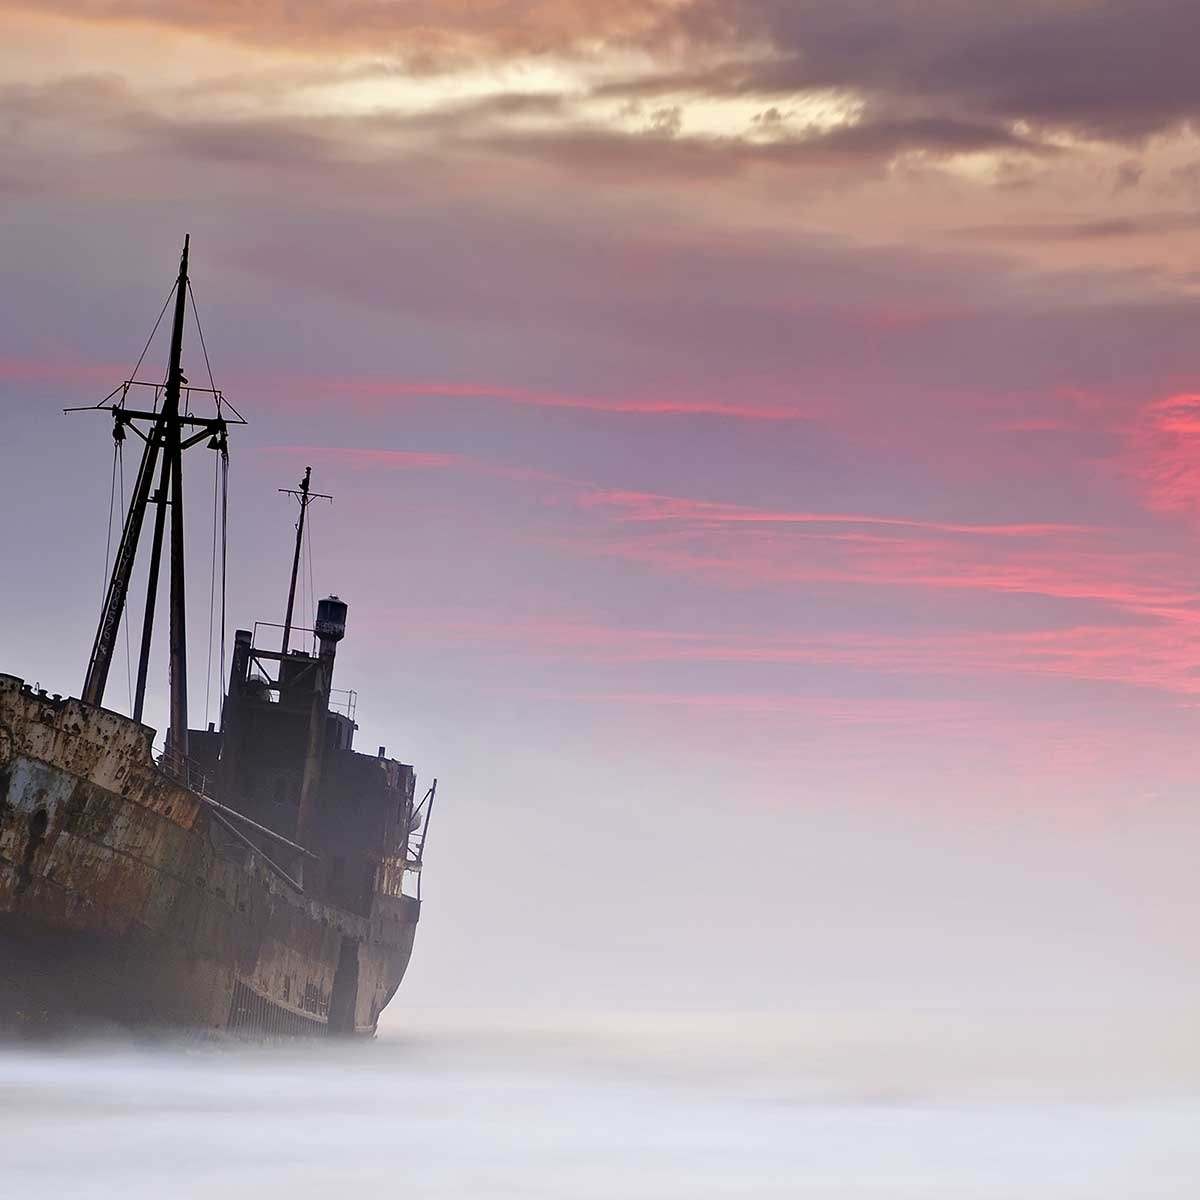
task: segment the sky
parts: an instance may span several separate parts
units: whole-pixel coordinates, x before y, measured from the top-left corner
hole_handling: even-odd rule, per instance
[[[351,604],[337,682],[358,692],[359,748],[386,747],[439,785],[417,951],[399,1003],[718,1008],[1194,1005],[1200,998],[1194,939],[1200,762],[1200,136],[1199,11],[1186,0],[556,0],[0,2],[0,495],[9,586],[0,670],[77,694],[98,612],[114,463],[105,418],[60,409],[94,402],[127,377],[171,286],[184,233],[192,235],[192,281],[214,379],[250,422],[231,437],[229,626],[282,619],[294,511],[279,493],[312,465],[315,488],[336,498],[312,509],[312,588]],[[188,459],[194,726],[220,709],[208,645],[213,466],[201,446]],[[193,327],[183,363],[194,384],[207,377]],[[166,668],[159,662],[149,712],[162,725]],[[107,702],[128,703],[120,655]],[[167,348],[160,336],[146,358],[153,379]]]

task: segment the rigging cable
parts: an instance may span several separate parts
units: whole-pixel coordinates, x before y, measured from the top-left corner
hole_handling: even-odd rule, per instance
[[[210,711],[215,615],[215,592],[216,588],[218,525],[220,530],[220,577],[219,691],[222,713],[225,694],[226,628],[227,589],[226,584],[227,560],[228,460],[227,447],[223,443],[219,450],[220,459],[216,466],[214,476],[214,517],[212,559],[212,573],[210,579],[208,678],[206,692],[206,724],[209,719]],[[218,418],[222,415],[223,396],[216,387],[193,289],[189,278],[187,282],[187,294],[201,347],[207,375],[216,406]]]
[[[209,381],[210,387],[216,399],[218,414],[220,416],[222,397],[216,388],[196,303],[193,290],[189,279],[187,283],[188,295],[201,346]]]
[[[169,292],[164,304],[131,374],[131,379],[135,378],[162,320],[179,283],[175,284]]]
[[[220,633],[220,690],[222,705],[222,728],[223,726],[223,705],[225,696],[226,674],[226,583],[227,559],[228,465],[229,461],[227,447],[223,446],[220,452],[221,458],[222,493],[221,498],[221,594]]]
[[[308,575],[306,566],[308,550],[307,526],[302,528],[299,523],[305,513],[304,502],[301,498],[301,517],[298,517],[297,534],[301,539],[301,558],[299,574],[299,581],[300,601],[302,612],[306,614],[306,619],[311,619],[308,601],[307,586]],[[307,627],[300,627],[307,632]]]
[[[117,472],[120,443],[114,439],[114,449],[106,539],[106,556],[102,581],[101,602],[101,610],[103,611],[107,596],[109,571],[111,561],[112,523],[117,485]]]
[[[218,528],[220,514],[219,497],[220,463],[218,458],[214,463],[213,513],[211,553],[210,588],[208,622],[208,648],[206,666],[206,686],[205,719],[206,727],[210,722],[212,681],[213,673],[213,652],[216,598]]]
[[[125,658],[129,712],[133,712],[133,684],[131,664],[130,634],[129,630],[130,624],[127,614],[123,614],[123,618],[125,649]],[[120,441],[118,445],[118,454],[119,492],[121,499],[120,506],[122,529],[124,528],[126,517],[124,472],[123,467],[123,450],[124,442]]]
[[[103,608],[107,595],[112,554],[112,538],[114,510],[117,509],[117,495],[121,497],[119,509],[122,530],[125,524],[125,490],[123,464],[123,439],[114,439],[114,453],[110,487],[110,498],[107,522],[106,543],[106,555],[102,585],[101,608]],[[125,638],[127,687],[130,708],[132,712],[132,680],[130,667],[129,624],[127,620],[123,620]]]
[[[312,520],[308,520],[305,527],[305,538],[307,545],[307,559],[309,606],[309,619],[314,619],[314,626],[311,635],[311,652],[315,657],[317,650],[315,624],[315,613],[316,607],[315,590],[313,577]]]

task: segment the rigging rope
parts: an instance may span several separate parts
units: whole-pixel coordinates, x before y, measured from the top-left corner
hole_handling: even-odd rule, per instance
[[[218,532],[219,527],[220,569],[219,698],[222,712],[225,695],[226,657],[227,560],[228,460],[227,448],[222,447],[219,452],[220,457],[214,471],[214,516],[210,589],[208,659],[205,719],[207,724],[210,718],[213,662],[214,627],[216,623],[215,608]],[[210,388],[214,396],[218,418],[222,415],[223,396],[216,387],[193,289],[189,278],[187,282],[187,294],[200,343]]]
[[[214,464],[213,515],[208,626],[208,649],[206,667],[206,685],[205,724],[208,725],[210,721],[213,666],[213,652],[215,613],[215,595],[216,589],[218,532],[220,513],[219,498],[220,461],[218,457]]]
[[[307,567],[306,569],[308,539],[306,525],[303,530],[298,522],[296,527],[298,535],[301,539],[300,547],[301,557],[299,567],[299,597],[302,614],[308,614],[307,583]],[[305,512],[303,499],[301,499],[301,514]],[[299,629],[307,631],[307,627],[301,623]]]
[[[226,582],[227,560],[228,460],[227,449],[221,449],[222,492],[221,501],[221,604],[220,627],[220,686],[223,712],[223,702],[225,697],[226,669]]]
[[[106,541],[106,555],[102,585],[101,604],[102,611],[107,599],[109,582],[109,574],[112,558],[112,538],[114,510],[118,510],[117,497],[120,497],[119,510],[121,529],[124,530],[126,517],[123,460],[123,439],[114,439],[114,453],[110,485],[110,497],[107,522]],[[133,707],[130,645],[129,640],[129,623],[123,614],[127,684],[130,712]]]
[[[189,279],[187,283],[188,295],[201,346],[209,381],[210,387],[216,399],[216,403],[219,417],[221,408],[221,397],[215,386],[215,382],[211,367],[193,290]]]
[[[175,293],[178,283],[169,292],[163,306],[144,347],[130,376],[131,380],[135,378],[162,320]]]
[[[316,654],[315,612],[316,606],[313,575],[312,522],[310,518],[305,524],[305,535],[307,554],[308,587],[309,605],[309,619],[314,620],[314,627],[311,634],[310,653]]]
[[[133,686],[131,662],[130,635],[129,629],[130,624],[127,612],[123,614],[125,650],[125,658],[129,712],[133,712]],[[121,499],[120,505],[122,530],[126,519],[125,490],[123,464],[123,451],[124,441],[118,443],[119,475],[119,492]]]
[[[106,554],[100,600],[101,611],[103,611],[107,597],[109,573],[112,547],[112,522],[117,486],[117,473],[119,452],[121,443],[114,440],[114,448],[106,540]]]

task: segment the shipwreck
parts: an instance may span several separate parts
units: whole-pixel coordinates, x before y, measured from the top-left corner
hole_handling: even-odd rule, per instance
[[[178,274],[159,322],[173,304],[166,379],[150,385],[130,378],[95,407],[109,411],[118,450],[140,441],[140,455],[80,697],[54,696],[11,675],[0,674],[0,1028],[72,1028],[97,1022],[227,1033],[256,1038],[371,1034],[406,973],[421,909],[420,879],[437,782],[419,795],[413,767],[385,755],[355,751],[355,696],[332,689],[337,648],[346,631],[347,605],[334,595],[318,602],[312,629],[294,626],[298,568],[311,487],[310,471],[291,494],[300,501],[290,583],[283,625],[260,624],[233,636],[218,724],[189,729],[183,466],[189,450],[198,446],[218,455],[218,479],[228,462],[229,433],[243,418],[218,389],[192,387],[181,366],[190,290],[186,239]],[[106,689],[137,561],[146,590],[130,716],[105,707]],[[164,557],[168,614],[169,718],[161,746],[143,716]]]

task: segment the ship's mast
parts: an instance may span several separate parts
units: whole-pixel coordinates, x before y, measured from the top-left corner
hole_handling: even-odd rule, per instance
[[[235,409],[230,419],[222,411],[223,396],[214,389],[198,389],[214,396],[218,410],[216,418],[200,418],[181,410],[183,393],[192,394],[181,365],[185,319],[189,292],[188,275],[189,238],[185,237],[174,293],[174,306],[168,366],[161,408],[143,412],[125,406],[130,388],[140,383],[131,379],[95,407],[112,411],[116,441],[124,442],[126,426],[135,430],[146,444],[106,595],[82,693],[84,702],[101,706],[127,596],[147,503],[157,504],[148,574],[147,593],[133,714],[140,722],[143,711],[168,504],[171,510],[170,536],[169,639],[170,721],[166,742],[167,761],[179,769],[188,754],[186,619],[186,594],[182,452],[207,437],[209,447],[225,455],[228,420],[243,423]],[[157,468],[159,485],[152,497],[150,489]],[[148,424],[144,433],[137,422]],[[121,399],[109,403],[119,391]]]
[[[332,500],[330,495],[310,492],[311,466],[305,468],[305,475],[299,486],[299,490],[285,489],[278,489],[281,493],[296,496],[300,503],[300,513],[296,528],[296,535],[287,604],[282,639],[281,654],[287,657],[292,629],[295,596],[305,525],[307,509],[312,500],[320,498]]]
[[[133,718],[140,722],[143,714],[159,580],[167,504],[172,503],[172,550],[174,550],[174,529],[182,523],[175,518],[174,499],[170,499],[174,459],[168,444],[170,422],[178,428],[179,398],[182,378],[181,360],[184,326],[189,240],[186,236],[175,293],[175,302],[164,403],[162,414],[163,429],[159,437],[166,449],[162,459],[158,488],[150,500],[157,505],[152,542],[137,680],[133,703]],[[171,728],[176,728],[174,687],[172,685]],[[172,649],[174,645],[175,608],[171,603]],[[172,684],[177,673],[173,655],[170,669]],[[172,579],[174,579],[174,556],[172,556]],[[186,714],[186,687],[183,706]],[[174,598],[174,588],[172,584],[172,602]]]
[[[181,357],[188,282],[187,276],[189,237],[185,235],[178,280],[164,405],[165,447],[163,477],[169,473],[171,488],[171,548],[169,645],[170,725],[166,744],[168,755],[181,762],[188,754],[187,685],[182,457],[182,429],[179,419],[180,394],[182,382]],[[159,512],[166,501],[165,494],[159,494]]]

